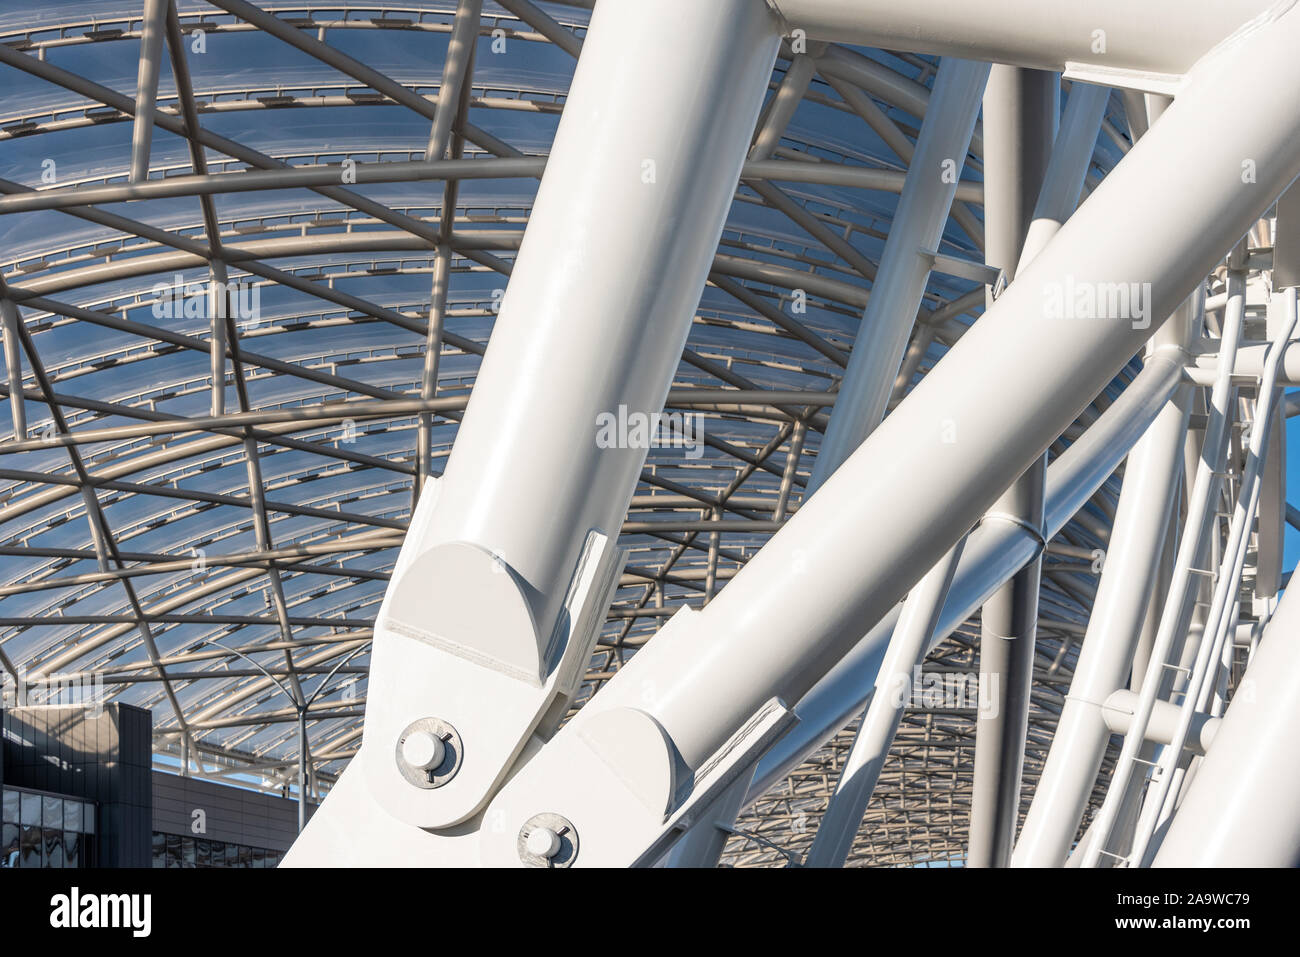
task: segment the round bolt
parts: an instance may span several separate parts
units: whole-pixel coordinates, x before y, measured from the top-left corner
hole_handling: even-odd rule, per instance
[[[544,826],[537,826],[530,831],[526,839],[526,846],[529,853],[541,858],[549,859],[555,856],[561,846],[560,836],[551,828]]]
[[[464,745],[457,731],[449,722],[433,717],[424,717],[411,722],[402,732],[394,743],[394,757],[398,772],[412,786],[423,789],[432,789],[442,787],[454,778],[460,769],[464,753]]]
[[[446,746],[441,739],[427,731],[419,730],[408,735],[402,744],[402,756],[413,767],[423,770],[434,770],[442,764],[446,754]]]
[[[540,813],[534,815],[524,822],[518,833],[516,846],[520,860],[525,866],[541,868],[568,868],[574,863],[579,851],[578,833],[571,822],[559,814],[551,813]]]

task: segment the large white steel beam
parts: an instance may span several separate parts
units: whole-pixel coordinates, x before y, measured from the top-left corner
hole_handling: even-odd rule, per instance
[[[486,813],[503,815],[504,828],[482,833],[485,863],[514,861],[516,833],[540,805],[567,818],[582,836],[581,864],[631,863],[659,853],[670,838],[670,815],[688,813],[692,799],[711,799],[729,781],[719,769],[765,734],[779,732],[784,703],[798,700],[855,645],[863,621],[879,620],[1090,402],[1151,335],[1151,318],[1170,314],[1300,172],[1300,61],[1291,53],[1300,36],[1300,13],[1279,13],[1270,26],[1239,35],[1194,69],[1178,99],[973,329],[703,612],[679,615],[501,789]],[[1062,295],[1138,282],[1141,308],[1102,310],[1092,318],[1056,317]],[[1239,109],[1263,83],[1278,100],[1268,112]],[[1152,241],[1151,231],[1117,228],[1131,222],[1157,224],[1162,241]],[[1242,156],[1256,164],[1256,182],[1243,181]]]
[[[1048,468],[1043,538],[1053,539],[1113,473],[1155,419],[1179,383],[1180,364],[1166,355],[1153,357],[1115,403]],[[809,692],[794,706],[798,722],[761,760],[746,801],[754,801],[823,744],[867,704],[884,650],[901,610],[896,606]],[[996,591],[1039,552],[1042,544],[1037,533],[1022,523],[988,516],[969,536],[928,652],[967,619]]]
[[[1300,717],[1300,588],[1285,593],[1221,722],[1153,861],[1154,867],[1300,867],[1300,761],[1296,761],[1296,732]]]
[[[597,440],[602,415],[661,411],[716,249],[779,45],[778,20],[764,4],[750,0],[603,4],[594,12],[542,181],[482,367],[443,476],[423,492],[377,622],[361,753],[343,776],[361,776],[380,811],[411,825],[443,828],[470,817],[484,804],[535,728],[561,718],[603,619],[602,593],[617,576],[614,542],[646,456],[646,442]],[[413,783],[422,768],[404,759],[404,742],[419,729],[444,738],[446,780]],[[663,70],[669,61],[690,63],[690,70]],[[317,819],[332,815],[328,800]]]
[[[1108,76],[1117,84],[1168,92],[1179,77],[1238,26],[1269,10],[1276,14],[1290,7],[1294,0],[1146,0],[1098,0],[1086,4],[1068,0],[986,0],[955,3],[950,0],[918,0],[902,4],[889,0],[770,0],[792,30],[802,29],[809,38],[913,52],[991,61],[1035,69],[1070,72],[1093,79]]]

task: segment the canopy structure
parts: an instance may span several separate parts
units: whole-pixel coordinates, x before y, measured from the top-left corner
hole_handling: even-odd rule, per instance
[[[821,641],[787,670],[797,726],[768,742],[712,808],[714,849],[684,863],[939,866],[1061,862],[1098,818],[1105,836],[1075,854],[1138,863],[1169,809],[1137,810],[1147,767],[1171,762],[1159,785],[1177,795],[1206,750],[1178,726],[1185,699],[1217,729],[1284,591],[1285,563],[1287,387],[1300,382],[1286,300],[1300,266],[1300,203],[1283,195],[1300,157],[1206,150],[1206,168],[1242,168],[1241,195],[1183,197],[1224,229],[1171,264],[1133,261],[1133,276],[1084,258],[1055,306],[1015,277],[1047,277],[1068,243],[1165,245],[1176,251],[1198,221],[1160,221],[1160,191],[1136,177],[1202,161],[1178,150],[1184,128],[1255,143],[1245,119],[1220,132],[1196,73],[1254,43],[1268,82],[1288,77],[1254,33],[1217,47],[1256,14],[1273,16],[1256,33],[1294,35],[1297,14],[1239,0],[1213,14],[1190,3],[1170,36],[1112,29],[1115,66],[1085,61],[1096,37],[1046,50],[1021,35],[944,45],[880,13],[876,25],[845,30],[848,2],[725,0],[667,47],[647,28],[660,79],[644,84],[634,26],[680,15],[648,0],[379,0],[369,3],[61,0],[0,12],[0,270],[5,375],[0,384],[0,660],[7,686],[40,701],[72,683],[153,711],[155,766],[318,801],[333,791],[375,721],[370,673],[378,618],[418,501],[430,501],[418,530],[497,553],[540,635],[569,591],[576,550],[522,552],[509,538],[527,523],[608,537],[599,570],[611,583],[565,714],[575,716],[686,607],[716,630],[686,636],[701,661],[747,681],[779,639],[725,603],[731,581],[819,494],[854,502],[883,492],[844,476],[863,459],[910,491],[878,506],[903,515],[952,501],[929,552],[846,507],[843,521],[862,545],[840,569],[883,580],[861,607],[804,585],[833,545],[811,534],[751,574],[791,609],[842,607],[856,638]],[[989,467],[970,477],[895,451],[995,443],[960,413],[903,421],[956,379],[921,388],[964,338],[971,370],[985,313],[1033,302],[1059,312],[1061,350],[1115,318],[1126,331],[1058,375]],[[721,742],[687,727],[684,706],[655,699],[654,716],[694,773]],[[591,461],[592,513],[554,475],[581,475],[586,448],[631,451],[612,471]],[[961,381],[991,407],[1015,390],[993,363]],[[884,757],[855,805],[849,784],[879,720]],[[889,663],[911,678],[892,718],[879,704]],[[1125,315],[1090,314],[1079,290],[1098,282]],[[1051,770],[1052,743],[1067,730],[1082,764]],[[491,390],[470,407],[487,353],[496,364]],[[594,16],[616,42],[584,54]],[[626,386],[644,402],[582,404]],[[838,801],[849,838],[820,827]],[[911,634],[925,659],[914,666],[897,647]],[[1091,713],[1075,718],[1068,702],[1097,693]],[[984,505],[959,490],[968,481],[993,497]],[[719,62],[699,62],[712,29]],[[1112,217],[1128,190],[1133,222]],[[1099,653],[1107,631],[1132,637]]]

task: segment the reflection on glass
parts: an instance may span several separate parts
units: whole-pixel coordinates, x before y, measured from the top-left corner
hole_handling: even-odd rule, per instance
[[[69,868],[76,868],[82,866],[80,858],[81,842],[81,837],[77,832],[65,831],[63,837],[65,856],[65,866]]]
[[[4,823],[15,824],[20,823],[20,796],[18,791],[6,789],[0,799],[0,818]]]
[[[56,869],[66,867],[62,831],[49,828],[42,829],[44,849],[44,866]]]
[[[39,825],[41,816],[41,795],[21,792],[21,818],[20,823],[24,825]]]
[[[19,866],[25,868],[38,868],[42,866],[42,836],[41,829],[37,826],[24,825],[21,830],[20,843],[20,861]]]
[[[63,828],[63,806],[64,802],[61,797],[50,795],[42,795],[43,808],[42,823],[47,828]]]
[[[20,845],[19,840],[20,829],[17,823],[4,823],[0,829],[0,868],[14,868],[18,866]]]

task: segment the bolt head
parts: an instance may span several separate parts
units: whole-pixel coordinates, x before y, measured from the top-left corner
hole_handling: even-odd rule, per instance
[[[552,829],[545,826],[537,826],[530,831],[526,839],[526,847],[529,853],[538,857],[549,859],[557,853],[561,846],[560,836]]]
[[[444,742],[436,736],[427,731],[417,730],[408,735],[402,743],[402,757],[409,765],[420,770],[433,770],[441,765],[446,755],[446,748]]]

